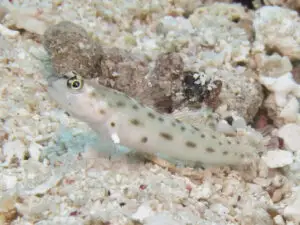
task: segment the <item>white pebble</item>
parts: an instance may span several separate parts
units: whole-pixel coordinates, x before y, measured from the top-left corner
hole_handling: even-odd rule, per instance
[[[291,92],[294,96],[299,97],[300,95],[300,86],[294,81],[292,73],[289,72],[277,78],[260,76],[260,82],[269,90],[273,92],[274,92],[275,96],[276,104],[281,107],[284,107],[287,103],[287,97]]]
[[[286,177],[282,175],[276,174],[274,178],[272,180],[272,185],[277,188],[281,187],[287,180],[287,179]]]
[[[196,188],[193,188],[190,194],[191,196],[192,197],[198,199],[202,199],[206,200],[210,198],[212,194],[212,187],[211,183],[205,182],[204,184]]]
[[[274,217],[274,223],[277,225],[285,225],[284,219],[283,219],[281,215],[278,215]]]
[[[290,150],[296,151],[300,151],[300,126],[295,124],[286,124],[278,130],[278,136],[282,138],[283,138],[285,147],[289,149]]]
[[[41,151],[43,147],[40,145],[34,142],[33,141],[30,145],[28,150],[31,158],[37,161],[39,160],[41,153]]]
[[[247,128],[247,126],[246,122],[243,118],[239,117],[238,117],[233,121],[232,126],[233,128],[238,129],[243,129]]]
[[[1,182],[4,186],[5,189],[8,190],[15,188],[15,187],[17,183],[17,178],[16,176],[6,175],[4,173],[1,177]]]
[[[226,217],[225,216],[229,213],[229,209],[223,205],[218,203],[214,204],[213,203],[210,207],[210,209],[218,214],[218,215]]]
[[[144,224],[147,225],[163,225],[170,224],[174,225],[178,225],[182,224],[178,222],[173,219],[171,214],[169,213],[158,213],[153,216],[149,217],[146,219]]]
[[[298,116],[299,104],[299,103],[296,97],[292,96],[291,98],[286,105],[279,115],[280,117],[285,119],[285,121],[289,122],[293,122],[297,121]]]
[[[3,146],[3,153],[6,158],[7,163],[8,162],[12,161],[11,160],[14,156],[18,158],[19,159],[23,159],[25,155],[26,149],[24,143],[19,140],[15,140],[15,141],[6,142]]]
[[[288,221],[287,220],[286,225],[294,225],[296,224],[292,221]]]
[[[56,186],[59,183],[63,176],[61,175],[63,174],[54,174],[45,182],[39,185],[33,189],[31,190],[25,190],[25,194],[29,195],[44,194],[52,188]]]
[[[19,32],[17,31],[11,30],[5,27],[4,25],[0,24],[0,34],[4,36],[4,37],[13,38],[17,37],[19,34]]]
[[[16,203],[15,206],[18,212],[23,215],[26,215],[27,217],[36,216],[43,213],[44,212],[51,208],[52,207],[50,206],[55,207],[54,203],[50,201],[44,201],[34,196],[35,197],[31,197],[28,201],[25,201],[20,203]]]
[[[295,196],[295,197],[294,201],[285,208],[283,213],[286,218],[290,219],[295,222],[298,223],[300,223],[300,191],[298,190]]]
[[[294,225],[296,224],[291,221],[287,221],[286,225]]]
[[[266,155],[262,156],[263,161],[266,163],[269,168],[279,168],[293,163],[293,155],[291,152],[283,150],[271,150],[267,152]]]
[[[255,177],[253,181],[256,185],[257,184],[263,187],[268,187],[270,185],[271,181],[272,180],[260,177],[256,177],[256,179]]]
[[[145,203],[143,204],[142,204],[132,216],[132,219],[139,220],[137,221],[142,221],[148,217],[153,215],[154,213],[152,209],[149,205],[150,204]]]
[[[178,17],[166,16],[162,18],[161,21],[160,21],[163,26],[164,32],[174,31],[189,32],[189,33],[193,31],[193,27],[189,20],[182,17]]]

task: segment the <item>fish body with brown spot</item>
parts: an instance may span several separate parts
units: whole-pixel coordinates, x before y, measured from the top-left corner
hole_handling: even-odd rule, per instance
[[[161,114],[149,108],[142,105],[135,100],[118,91],[106,87],[89,80],[84,80],[72,73],[63,77],[51,76],[48,80],[48,91],[50,96],[64,109],[73,116],[78,119],[85,122],[94,130],[98,132],[106,130],[110,136],[117,135],[120,141],[120,144],[136,151],[151,153],[160,153],[181,160],[196,161],[206,164],[229,165],[237,165],[242,163],[254,154],[255,150],[252,146],[239,140],[230,140],[222,134],[217,132],[206,126],[195,127],[191,125],[175,119],[170,116]]]

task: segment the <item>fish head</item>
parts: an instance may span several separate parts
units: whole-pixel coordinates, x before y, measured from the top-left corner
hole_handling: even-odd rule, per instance
[[[51,98],[58,103],[59,106],[65,110],[71,115],[85,122],[90,123],[95,123],[100,121],[98,120],[103,120],[103,113],[101,113],[101,109],[103,112],[107,107],[107,103],[101,97],[97,92],[91,82],[93,81],[83,79],[81,76],[75,73],[71,73],[63,76],[58,76],[54,74],[47,78],[48,84],[48,92]]]

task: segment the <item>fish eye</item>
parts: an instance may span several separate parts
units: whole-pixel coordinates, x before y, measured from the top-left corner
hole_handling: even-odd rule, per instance
[[[75,77],[72,77],[67,80],[67,84],[68,88],[70,88],[74,90],[78,90],[82,88],[83,86],[83,79],[82,79],[77,76],[73,76]]]

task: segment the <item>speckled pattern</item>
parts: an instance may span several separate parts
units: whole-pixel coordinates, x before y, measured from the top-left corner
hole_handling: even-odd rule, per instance
[[[157,113],[151,109],[140,104],[138,102],[122,93],[98,84],[94,84],[93,81],[83,79],[75,73],[70,73],[66,75],[57,77],[54,75],[49,78],[49,85],[48,89],[50,96],[72,115],[77,118],[89,124],[94,130],[98,131],[107,130],[111,136],[115,133],[119,138],[121,144],[141,152],[160,153],[182,160],[200,161],[201,163],[226,165],[239,164],[244,162],[255,154],[255,149],[246,143],[242,144],[240,140],[227,138],[207,127],[195,127],[165,115]]]
[[[120,1],[76,0],[2,0],[0,4],[0,195],[0,224],[23,225],[35,224],[40,225],[90,225],[94,224],[127,225],[139,224],[152,225],[214,225],[218,224],[231,225],[298,225],[300,220],[300,193],[299,189],[300,159],[299,122],[292,122],[292,127],[278,124],[278,133],[272,129],[272,137],[266,131],[267,148],[255,148],[262,154],[257,168],[249,180],[245,178],[242,170],[224,166],[203,169],[176,167],[198,175],[185,177],[180,173],[169,171],[152,163],[147,163],[128,154],[110,160],[102,156],[104,142],[96,140],[97,135],[84,123],[69,115],[50,98],[46,90],[48,85],[44,75],[52,72],[42,68],[40,59],[47,59],[41,37],[45,30],[61,21],[71,21],[84,29],[93,40],[100,41],[102,48],[117,49],[107,61],[109,65],[109,86],[137,99],[144,87],[136,83],[132,86],[126,86],[139,76],[144,80],[149,75],[148,70],[159,74],[159,87],[169,93],[177,92],[181,72],[189,71],[197,72],[200,78],[227,78],[219,97],[226,105],[221,104],[212,120],[229,117],[226,130],[233,136],[255,136],[258,132],[246,127],[246,123],[227,110],[239,109],[245,120],[252,117],[264,96],[260,95],[257,79],[262,76],[280,77],[298,66],[292,53],[299,52],[299,41],[296,37],[299,30],[299,15],[294,11],[280,7],[264,7],[260,10],[246,10],[241,5],[220,3],[203,6],[203,1],[195,0],[163,1],[133,0],[120,5]],[[119,98],[110,109],[129,110],[134,117],[125,117],[122,121],[112,117],[106,127],[116,131],[121,124],[127,129],[145,131],[143,126],[147,126],[147,132],[131,133],[135,144],[141,146],[149,144],[155,135],[163,143],[179,143],[182,134],[193,130],[188,124],[183,128],[172,118],[160,115],[137,104],[128,108],[129,101]],[[217,147],[197,149],[202,139],[201,134],[195,139],[183,139],[180,143],[185,153],[194,150],[209,155],[217,154]],[[176,108],[177,118],[189,121],[194,125],[207,121],[207,114],[192,114],[192,118],[185,118],[190,110]],[[135,56],[140,55],[147,60],[145,64],[138,63],[126,54],[120,54],[122,49]],[[174,82],[166,83],[165,77],[175,77]],[[281,49],[267,47],[281,42]],[[72,62],[71,58],[62,58],[60,63]],[[93,115],[106,114],[104,107]],[[173,52],[183,60],[173,60]],[[153,121],[153,128],[149,129],[147,121]],[[118,142],[118,135],[113,133],[114,142]],[[170,131],[160,130],[167,124]],[[139,118],[132,110],[139,110]],[[58,50],[63,52],[67,49],[63,46]],[[86,55],[94,51],[81,51]],[[161,62],[158,68],[155,59]],[[172,63],[181,63],[172,68]],[[287,35],[287,31],[292,31],[293,35]],[[174,153],[173,149],[166,149],[170,153]],[[84,111],[81,106],[76,112]],[[148,106],[153,104],[141,101]],[[3,9],[5,3],[10,6]],[[68,67],[65,71],[74,71]]]

